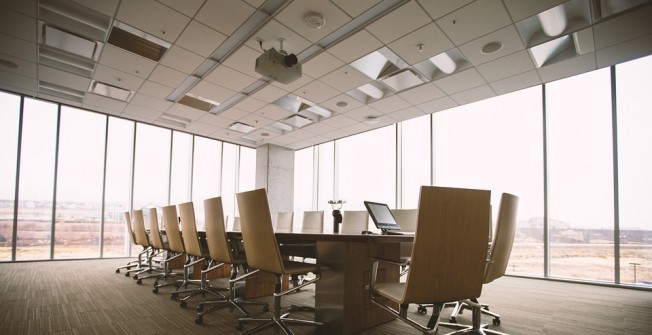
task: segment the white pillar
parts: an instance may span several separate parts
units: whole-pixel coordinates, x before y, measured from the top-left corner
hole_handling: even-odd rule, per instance
[[[267,144],[256,148],[256,188],[266,188],[269,201],[271,214],[274,221],[276,220],[276,213],[280,211],[289,212],[293,211],[294,192],[294,151],[286,148],[270,144]]]

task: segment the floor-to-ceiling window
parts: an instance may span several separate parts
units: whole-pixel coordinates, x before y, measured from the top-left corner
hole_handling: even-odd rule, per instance
[[[196,211],[203,210],[203,204],[198,204],[205,199],[221,196],[221,170],[222,148],[222,142],[206,138],[195,137],[195,146],[193,166],[193,185],[192,198],[194,202]],[[199,229],[204,229],[203,214],[201,221],[197,221],[197,225]],[[225,213],[225,220],[227,216],[233,217],[229,213]],[[225,201],[224,196],[222,201]]]
[[[53,196],[55,181],[55,166],[58,118],[58,108],[56,104],[29,98],[24,98],[24,102],[20,151],[21,151],[19,189],[17,218],[18,222],[16,238],[16,260],[43,259],[49,259],[51,255],[51,247],[53,212]]]
[[[192,158],[193,148],[193,136],[189,134],[176,131],[172,132],[172,154],[171,165],[170,188],[170,204],[177,204],[190,201],[191,197]]]
[[[234,217],[236,212],[235,209],[235,197],[237,185],[237,181],[235,177],[237,174],[237,169],[239,162],[239,151],[237,146],[229,143],[223,143],[222,160],[222,165],[221,169],[223,175],[234,176],[231,178],[223,178],[221,182],[221,190],[224,213],[225,216]]]
[[[2,162],[0,165],[0,261],[8,260],[12,259],[13,224],[15,216],[14,213],[16,177],[16,164],[19,135],[18,137],[19,129],[20,107],[21,100],[20,96],[6,93],[0,91],[0,105],[3,107],[0,110],[0,157],[2,157]]]
[[[651,208],[652,200],[652,134],[652,98],[649,91],[652,86],[652,56],[616,66],[618,149],[618,183],[620,239],[620,281],[624,283],[643,284],[648,285],[652,284],[652,212]]]
[[[550,253],[550,276],[614,281],[614,212],[613,151],[610,68],[595,71],[546,84],[547,153],[548,159],[548,186]]]
[[[134,153],[135,162],[134,167],[133,209],[143,209],[168,205],[170,172],[170,159],[171,131],[167,129],[139,123],[136,128],[135,155]]]
[[[294,167],[294,222],[293,227],[297,227],[296,231],[301,229],[303,212],[313,210],[314,173],[313,169],[314,165],[314,147],[310,147],[295,152]]]
[[[401,192],[401,204],[397,204],[397,207],[409,209],[418,207],[420,185],[431,185],[431,158],[430,115],[427,115],[405,121],[400,123],[401,131]]]
[[[57,166],[56,191],[56,210],[54,236],[54,258],[94,258],[100,256],[100,243],[104,170],[106,128],[107,116],[70,107],[62,106],[61,110]]]

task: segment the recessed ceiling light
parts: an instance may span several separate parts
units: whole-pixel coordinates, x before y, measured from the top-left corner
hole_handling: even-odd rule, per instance
[[[369,125],[377,124],[379,122],[379,118],[376,116],[375,116],[371,115],[373,116],[367,116],[364,120],[363,122]]]
[[[250,125],[238,122],[236,122],[227,128],[233,130],[247,134],[255,130],[255,127],[254,127]]]
[[[270,136],[270,134],[266,132],[264,132],[260,134],[261,136],[266,137]]]
[[[336,104],[336,106],[341,108],[348,107],[349,104],[345,101],[338,101]]]
[[[0,59],[0,66],[1,66],[12,69],[19,69],[19,65],[11,61],[4,59]]]
[[[484,54],[491,54],[496,52],[502,49],[503,45],[502,43],[498,41],[496,41],[488,43],[482,47],[481,52]]]

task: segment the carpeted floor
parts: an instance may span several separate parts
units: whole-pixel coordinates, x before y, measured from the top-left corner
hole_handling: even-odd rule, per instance
[[[138,286],[133,279],[115,273],[115,268],[127,262],[123,259],[100,260],[0,263],[0,334],[238,334],[234,327],[238,316],[225,309],[206,315],[202,325],[194,324],[196,303],[201,297],[190,302],[188,308],[180,308],[179,303],[170,299],[171,288],[162,288],[159,294],[152,293],[151,285],[153,278]],[[480,300],[502,315],[500,327],[490,327],[510,334],[652,334],[652,292],[510,277],[505,277],[485,286]],[[363,332],[362,334],[419,334],[416,330],[400,321],[396,320]],[[297,304],[314,304],[314,291],[306,290],[284,298],[284,305]],[[293,327],[297,334],[313,334],[316,330],[311,327]],[[416,313],[416,307],[410,310],[409,316],[423,322],[429,317]],[[470,323],[470,311],[457,318],[460,323]],[[297,315],[310,320],[314,315],[304,312]],[[491,318],[483,317],[484,322],[491,323]],[[450,331],[440,327],[440,334]],[[272,330],[260,334],[274,334]],[[252,312],[257,313],[261,310],[253,308]],[[448,319],[446,310],[444,320]]]

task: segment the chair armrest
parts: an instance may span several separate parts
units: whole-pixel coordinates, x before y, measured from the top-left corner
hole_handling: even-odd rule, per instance
[[[371,260],[375,263],[380,262],[392,264],[400,266],[405,266],[409,265],[409,261],[405,260],[398,260],[386,258],[379,257],[375,257]]]

